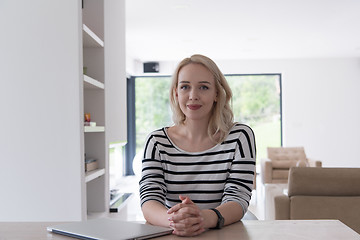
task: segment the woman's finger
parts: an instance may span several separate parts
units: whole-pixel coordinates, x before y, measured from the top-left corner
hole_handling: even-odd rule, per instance
[[[174,229],[173,234],[181,236],[195,236],[205,231],[205,230],[203,226],[203,222],[189,226],[186,226],[186,224],[182,223],[173,224],[172,228]]]
[[[179,229],[186,229],[188,228],[196,225],[203,226],[204,220],[204,218],[202,217],[196,217],[190,216],[192,217],[189,217],[179,220],[170,221],[170,225],[172,228]]]
[[[186,204],[194,204],[189,197],[184,196],[180,195],[179,194],[179,198],[182,202],[178,204],[177,204],[168,210],[167,213],[170,214],[179,210],[184,207],[186,207]]]
[[[181,221],[184,219],[197,217],[195,218],[202,218],[202,214],[201,210],[198,209],[193,207],[185,207],[179,210],[180,211],[175,212],[169,216],[169,220],[172,221],[179,222],[177,221]]]
[[[181,236],[186,237],[184,236],[189,237],[196,236],[204,232],[206,230],[203,228],[202,228],[198,229],[199,230],[193,232],[187,231],[182,231],[174,230],[173,233],[175,235]]]
[[[179,199],[183,202],[181,203],[188,204],[195,204],[193,202],[189,197],[185,196],[179,195]]]

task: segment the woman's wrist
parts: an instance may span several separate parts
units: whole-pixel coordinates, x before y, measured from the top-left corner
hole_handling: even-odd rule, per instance
[[[142,210],[145,220],[149,223],[153,225],[161,226],[165,227],[169,227],[169,222],[168,218],[167,209],[163,205],[156,201],[152,200],[145,202],[142,207]]]
[[[218,219],[218,218],[215,212],[209,209],[205,209],[201,211],[204,219],[204,228],[207,229],[213,228],[216,227]]]

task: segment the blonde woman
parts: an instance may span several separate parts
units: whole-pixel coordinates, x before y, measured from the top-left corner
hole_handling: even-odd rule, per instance
[[[142,177],[140,181],[140,194],[142,210],[145,218],[150,224],[162,226],[170,226],[173,230],[173,234],[181,236],[195,236],[210,228],[220,228],[240,220],[246,212],[250,201],[255,169],[256,152],[255,147],[255,138],[252,129],[245,125],[233,122],[233,115],[230,105],[232,94],[225,78],[215,63],[208,57],[201,55],[194,55],[180,62],[174,74],[170,90],[170,100],[173,113],[174,125],[154,131],[148,136],[145,146],[142,164]]]

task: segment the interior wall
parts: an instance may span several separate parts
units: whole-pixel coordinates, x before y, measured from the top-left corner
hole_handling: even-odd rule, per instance
[[[127,142],[127,106],[126,102],[127,96],[125,62],[125,0],[104,0],[105,16],[105,22],[104,26],[106,43],[104,47],[105,49],[105,82],[106,86],[105,90],[106,92],[105,97],[106,129],[111,130],[106,132],[106,144],[108,147],[110,143],[117,142]]]
[[[273,60],[242,60],[216,61],[223,74],[243,74],[278,73],[282,74],[283,142],[284,146],[304,146],[308,157],[314,159],[323,161],[323,167],[360,167],[360,105],[360,96],[358,92],[360,88],[360,58],[336,58],[332,59],[295,59]],[[176,64],[170,63],[165,64],[160,62],[160,75],[172,74]],[[140,75],[142,73],[134,70],[135,74]]]
[[[80,52],[81,31],[79,31],[81,21],[80,17],[81,1],[65,0],[49,1],[45,0],[21,1],[8,1],[0,2],[0,26],[2,33],[0,40],[0,77],[1,81],[0,94],[1,123],[0,146],[0,221],[70,221],[81,220],[81,147],[80,94],[80,75],[82,74]]]

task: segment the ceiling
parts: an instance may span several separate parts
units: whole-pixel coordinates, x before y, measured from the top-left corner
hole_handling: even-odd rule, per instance
[[[335,57],[360,57],[360,0],[218,0],[126,0],[126,47],[127,57],[139,61],[177,61],[196,53],[204,54],[216,60],[253,59],[314,58]]]

